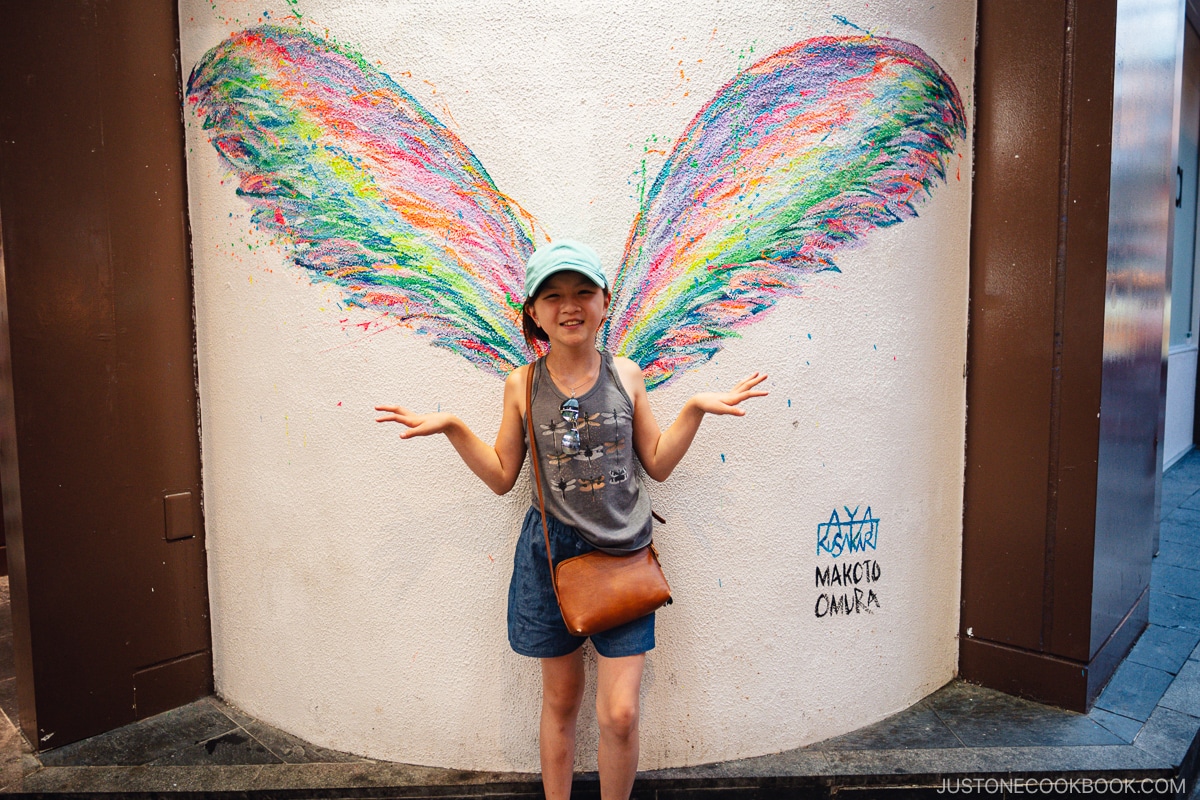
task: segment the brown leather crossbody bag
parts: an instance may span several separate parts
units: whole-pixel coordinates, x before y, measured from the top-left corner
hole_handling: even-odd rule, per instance
[[[596,550],[564,560],[556,568],[553,563],[532,415],[532,392],[535,363],[530,365],[526,389],[526,419],[534,482],[537,489],[548,560],[553,586],[560,611],[569,631],[576,636],[590,636],[644,616],[671,602],[670,590],[659,562],[657,551],[652,544],[626,555],[612,555]]]

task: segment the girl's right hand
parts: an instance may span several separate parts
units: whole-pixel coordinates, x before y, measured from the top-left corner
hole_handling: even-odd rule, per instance
[[[388,412],[377,418],[376,422],[396,422],[407,427],[400,434],[401,439],[445,433],[452,427],[457,418],[452,414],[443,412],[424,414],[417,414],[403,407],[397,406],[376,406],[375,411]]]

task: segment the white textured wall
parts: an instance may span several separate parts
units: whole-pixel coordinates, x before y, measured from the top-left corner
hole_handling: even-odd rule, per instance
[[[529,497],[526,483],[499,499],[473,477],[442,438],[399,442],[398,429],[374,424],[372,406],[383,401],[456,412],[487,440],[498,427],[502,383],[463,360],[338,305],[336,289],[313,285],[248,221],[247,210],[189,108],[190,207],[194,244],[206,517],[216,687],[222,696],[260,718],[317,744],[379,758],[469,768],[532,770],[537,768],[538,664],[509,651],[504,610],[512,549]],[[643,693],[642,768],[693,764],[784,750],[860,727],[906,707],[951,678],[955,669],[961,530],[970,153],[961,143],[947,178],[913,220],[871,234],[865,246],[839,255],[839,267],[729,345],[715,360],[650,397],[664,425],[692,392],[729,386],[754,368],[770,371],[770,397],[754,403],[745,419],[709,419],[671,480],[650,490],[669,524],[656,535],[677,601],[658,615],[658,647],[648,657]],[[474,149],[499,188],[531,211],[552,234],[588,240],[614,270],[637,207],[637,183],[648,137],[675,137],[740,66],[811,36],[851,33],[831,16],[919,45],[953,77],[972,116],[974,4],[968,0],[878,0],[841,4],[817,0],[653,0],[617,11],[615,4],[511,0],[389,3],[305,0],[305,24],[354,47],[405,87]],[[816,526],[846,505],[870,507],[879,520],[877,611],[817,619],[814,568],[835,562],[816,553]],[[183,72],[231,32],[260,22],[260,6],[226,0],[181,0]],[[585,706],[578,764],[595,767],[594,713]]]

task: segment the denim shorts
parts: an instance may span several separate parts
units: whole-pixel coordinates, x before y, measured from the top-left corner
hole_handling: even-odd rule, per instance
[[[508,634],[511,647],[518,654],[538,658],[553,658],[573,653],[587,638],[571,635],[562,619],[551,581],[539,508],[531,507],[524,520],[516,548],[508,602]],[[613,658],[640,654],[655,648],[654,613],[590,637],[596,650],[601,656]],[[575,529],[546,514],[555,565],[567,558],[581,555],[595,549],[578,535]]]

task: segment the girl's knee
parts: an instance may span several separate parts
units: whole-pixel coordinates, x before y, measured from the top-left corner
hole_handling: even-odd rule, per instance
[[[543,709],[557,718],[566,719],[574,719],[578,714],[581,705],[582,697],[582,691],[543,691]]]
[[[574,719],[578,714],[582,702],[583,692],[583,680],[577,681],[568,679],[544,683],[542,702],[545,711],[561,719]]]
[[[543,660],[542,704],[544,711],[561,718],[574,718],[577,714],[582,701],[585,679],[581,655],[577,651],[565,657]]]
[[[621,702],[611,702],[605,705],[598,705],[597,710],[598,721],[602,732],[611,736],[623,739],[629,737],[637,731],[639,716],[638,702]]]

